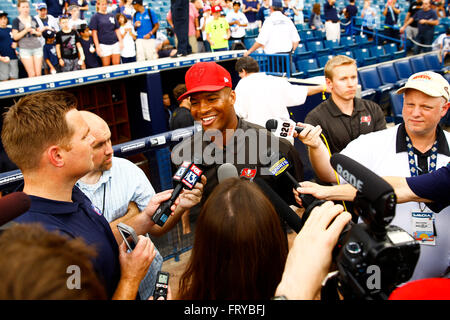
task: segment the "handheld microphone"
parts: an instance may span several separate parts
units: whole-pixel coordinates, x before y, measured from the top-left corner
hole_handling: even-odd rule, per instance
[[[271,163],[275,163],[269,168],[269,172],[276,178],[283,175],[287,177],[292,183],[295,189],[301,187],[300,183],[292,176],[288,170],[290,164],[286,157],[272,153],[271,153],[269,149],[268,155],[271,159]],[[299,194],[302,201],[302,205],[305,209],[302,219],[303,223],[307,220],[312,209],[321,204],[325,202],[325,201],[317,199],[311,195],[307,194]]]
[[[191,190],[200,179],[201,175],[203,171],[195,164],[191,162],[183,162],[181,166],[178,169],[173,178],[174,181],[179,182],[174,189],[169,200],[167,200],[160,205],[152,217],[152,221],[158,225],[162,227],[169,217],[171,213],[171,207],[181,192],[183,188]]]
[[[29,197],[26,193],[22,192],[15,192],[0,198],[0,226],[1,226],[15,219],[30,209],[31,201]]]
[[[272,131],[276,131],[273,133],[277,136],[283,137],[284,138],[293,137],[294,130],[298,133],[300,133],[304,128],[296,126],[295,122],[289,119],[280,119],[280,121],[279,121],[275,119],[268,119],[265,126],[267,130]]]
[[[395,215],[396,197],[392,186],[383,179],[367,168],[347,156],[340,154],[334,154],[330,160],[332,166],[342,178],[355,187],[358,191],[354,200],[355,208],[359,216],[361,216],[365,223],[369,225],[373,225],[374,229],[382,232],[385,228],[393,219]]]
[[[238,177],[238,173],[237,169],[233,164],[229,163],[225,163],[221,165],[220,165],[217,170],[218,182],[220,183],[225,180],[229,178],[236,177]]]

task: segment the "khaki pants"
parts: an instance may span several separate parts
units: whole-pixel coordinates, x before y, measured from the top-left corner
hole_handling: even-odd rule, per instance
[[[191,45],[192,53],[197,53],[199,52],[197,43],[197,39],[194,34],[193,36],[188,36],[188,40],[190,47]],[[175,45],[178,49],[178,41],[176,37],[175,38]]]
[[[334,23],[330,21],[326,21],[325,24],[326,39],[329,40],[340,40],[340,22]]]
[[[136,39],[136,61],[139,61],[152,60],[159,58],[155,49],[155,39]]]

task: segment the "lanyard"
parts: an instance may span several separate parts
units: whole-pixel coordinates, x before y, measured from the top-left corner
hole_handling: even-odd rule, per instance
[[[412,143],[409,137],[407,135],[406,137],[406,141],[408,153],[408,159],[411,176],[411,177],[418,176],[418,172],[416,160],[414,156],[414,153]],[[429,172],[431,172],[435,171],[437,162],[437,140],[436,140],[433,145],[431,151],[429,170]]]

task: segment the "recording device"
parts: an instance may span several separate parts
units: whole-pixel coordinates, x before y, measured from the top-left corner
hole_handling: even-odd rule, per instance
[[[169,281],[169,273],[160,271],[157,274],[157,278],[154,291],[154,300],[156,300],[161,297],[163,297],[165,301],[166,300],[167,300],[168,289]]]
[[[296,126],[295,122],[289,119],[279,119],[281,120],[273,119],[268,119],[265,126],[267,130],[271,131],[275,131],[274,134],[281,137],[285,138],[292,137],[295,130],[299,134],[304,128]]]
[[[26,193],[22,192],[15,192],[0,198],[0,226],[1,226],[15,219],[26,212],[30,209],[31,201],[29,197]]]
[[[409,280],[412,276],[420,254],[420,245],[404,230],[396,226],[389,226],[395,216],[396,196],[391,186],[379,176],[355,161],[341,154],[334,154],[330,161],[334,169],[348,182],[358,190],[353,202],[355,212],[365,223],[356,224],[352,223],[348,224],[341,234],[333,253],[333,261],[336,265],[338,270],[336,282],[338,291],[347,299],[386,300],[397,285]],[[378,277],[378,281],[373,281],[372,277]],[[375,271],[380,273],[374,275]]]
[[[117,227],[126,245],[130,251],[134,250],[139,240],[137,235],[134,229],[131,227],[123,223],[118,223]]]
[[[177,184],[174,189],[170,198],[170,199],[162,203],[158,208],[152,217],[152,221],[158,225],[162,227],[167,220],[171,213],[171,207],[183,189],[183,188],[191,190],[200,179],[203,170],[201,170],[197,164],[190,162],[184,161],[180,166],[173,177],[173,181]]]

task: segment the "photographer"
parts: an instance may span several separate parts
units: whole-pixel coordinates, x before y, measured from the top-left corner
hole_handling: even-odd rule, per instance
[[[332,251],[336,244],[339,236],[344,227],[351,219],[351,215],[343,210],[342,205],[333,205],[333,203],[328,201],[321,206],[314,209],[311,213],[304,226],[296,237],[288,255],[282,279],[277,288],[275,295],[275,299],[280,299],[309,300],[318,298],[321,289],[322,283],[328,273],[332,260]]]

